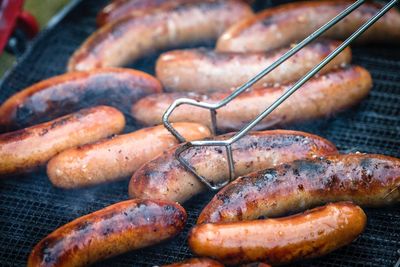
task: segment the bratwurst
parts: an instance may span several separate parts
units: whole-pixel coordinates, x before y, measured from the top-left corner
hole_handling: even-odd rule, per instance
[[[243,84],[248,81],[265,68],[281,57],[290,47],[288,47],[277,50],[266,53],[262,52],[249,53],[221,52],[216,52],[205,48],[178,50],[167,52],[161,55],[156,64],[156,76],[162,83],[167,91],[190,91],[200,93],[207,93],[219,91],[229,91]],[[336,41],[320,41],[311,44],[301,50],[254,85],[253,88],[277,84],[284,84],[298,80],[320,62],[335,49],[341,44]],[[351,59],[351,48],[347,48],[325,67],[321,70],[320,74],[326,73],[339,65],[350,63]]]
[[[30,255],[28,261],[28,267],[60,267],[64,266],[72,267],[87,266],[99,260],[105,259],[125,252],[150,246],[171,238],[181,232],[185,225],[187,217],[185,210],[178,204],[160,201],[134,199],[118,203],[105,208],[77,219],[57,229],[42,240],[35,246]]]
[[[216,48],[219,51],[244,52],[267,51],[291,44],[297,41],[301,41],[337,15],[355,1],[343,0],[328,1],[308,1],[291,3],[272,8],[267,9],[253,16],[238,22],[229,28],[218,40]],[[400,43],[400,13],[397,9],[392,8],[369,29],[357,39],[358,42],[367,43]],[[364,3],[330,30],[326,32],[323,36],[329,38],[343,40],[349,36],[364,23],[380,10],[382,6],[378,4],[370,3]]]
[[[142,129],[131,133],[117,136],[91,144],[69,149],[62,152],[50,160],[47,166],[47,175],[54,186],[64,188],[73,188],[89,186],[118,180],[126,177],[130,177],[140,166],[157,156],[167,149],[178,144],[177,140],[163,125]],[[173,125],[178,132],[188,141],[202,139],[211,135],[210,130],[198,123],[177,123]]]
[[[96,105],[110,105],[116,107],[125,113],[129,111],[131,105],[139,99],[147,95],[162,92],[162,87],[159,81],[152,76],[143,72],[129,69],[108,68],[84,72],[76,72],[60,75],[37,83],[15,94],[3,103],[0,107],[0,127],[8,130],[30,126],[35,124],[54,119],[72,112],[78,111],[79,109]]]
[[[282,130],[274,130],[276,131],[251,132],[236,142],[232,144],[235,172],[237,176],[270,167],[297,159],[336,154],[337,150],[333,144],[323,138],[303,132]],[[145,164],[133,174],[129,187],[130,197],[164,199],[182,203],[187,200],[205,190],[205,186],[185,168],[175,157],[176,148],[172,148],[153,160]],[[194,147],[183,152],[181,156],[193,166],[199,174],[205,177],[214,184],[229,179],[226,154],[223,147]],[[214,140],[225,140],[233,135],[232,134],[215,137]]]
[[[122,131],[125,125],[125,120],[123,114],[114,108],[106,106],[100,106],[92,108],[84,109],[79,111],[45,123],[16,131],[0,135],[0,176],[14,174],[28,171],[40,167],[53,157],[60,152],[69,148],[94,142]]]
[[[204,209],[198,218],[198,223],[228,222],[255,219],[262,216],[275,217],[317,206],[325,203],[339,201],[351,201],[361,206],[370,207],[376,207],[385,206],[400,202],[400,159],[381,155],[361,154],[351,154],[347,155],[337,155],[320,158],[299,160],[245,176],[239,178],[221,190]]]
[[[68,66],[69,71],[77,70],[79,71],[112,66],[121,66],[160,49],[166,49],[176,47],[180,45],[202,43],[215,40],[222,32],[239,19],[241,19],[253,14],[249,5],[239,0],[206,0],[195,4],[190,3],[182,4],[167,10],[156,10],[142,14],[132,14],[121,19],[106,25],[91,35],[83,44],[72,56],[69,61]]]
[[[367,96],[372,86],[372,80],[368,71],[358,66],[349,66],[312,79],[285,101],[274,111],[257,125],[255,129],[265,129],[274,125],[274,127],[330,115],[356,104]],[[221,131],[239,130],[246,125],[262,112],[285,92],[289,88],[286,86],[255,89],[241,94],[225,106],[217,110],[217,128]],[[176,99],[183,97],[189,98],[210,103],[216,103],[226,98],[229,93],[214,93],[206,95],[191,93],[162,93],[164,94],[151,95],[139,100],[132,108],[132,115],[141,123],[145,125],[156,125],[161,123],[163,114]],[[171,122],[190,121],[211,125],[210,114],[209,110],[189,105],[182,105],[175,109],[169,119]]]

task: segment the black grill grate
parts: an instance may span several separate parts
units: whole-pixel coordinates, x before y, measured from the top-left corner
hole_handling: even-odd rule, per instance
[[[73,191],[65,191],[53,188],[43,171],[0,181],[0,266],[24,266],[31,250],[35,244],[53,230],[75,218],[127,198],[127,180],[102,187]],[[363,47],[354,49],[354,62],[367,68],[372,73],[374,80],[374,87],[369,97],[357,106],[332,118],[292,127],[318,134],[334,142],[343,152],[352,152],[359,151],[373,153],[380,153],[400,157],[399,147],[400,143],[400,51],[394,47]],[[68,57],[95,28],[95,15],[101,6],[105,4],[105,0],[86,0],[81,3],[53,28],[42,33],[26,55],[4,80],[0,90],[0,103],[16,91],[38,81],[64,72]],[[367,210],[369,221],[365,233],[354,243],[321,259],[302,263],[303,266],[393,266],[397,258],[396,250],[400,248],[400,206],[387,209]],[[185,242],[188,230],[194,224],[201,209],[212,196],[206,195],[197,198],[185,205],[189,215],[188,225],[183,233],[171,241],[158,246],[123,255],[98,264],[98,266],[149,266],[177,261],[192,256]],[[131,66],[136,68],[152,72],[155,56]],[[269,5],[282,1],[263,1]]]

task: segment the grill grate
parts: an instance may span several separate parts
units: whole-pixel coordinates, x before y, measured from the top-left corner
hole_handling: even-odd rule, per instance
[[[78,217],[127,198],[127,180],[90,189],[71,191],[64,191],[52,187],[43,171],[39,171],[23,176],[0,181],[0,266],[24,266],[31,250],[37,242],[58,227]],[[359,105],[334,117],[291,127],[295,129],[302,130],[318,134],[332,141],[344,152],[352,152],[359,151],[373,153],[380,153],[400,157],[400,73],[400,50],[386,47],[354,47],[354,62],[367,68],[372,74],[374,81],[374,87],[369,97]],[[99,9],[106,4],[106,0],[86,0],[81,3],[53,28],[45,31],[37,38],[31,49],[21,60],[3,81],[0,90],[0,103],[16,91],[40,80],[63,73],[69,56],[95,28],[95,16]],[[396,250],[400,248],[400,206],[387,209],[367,210],[368,218],[368,226],[364,234],[354,243],[323,258],[302,263],[299,266],[393,266],[397,259]],[[163,264],[181,260],[192,256],[186,244],[187,232],[195,222],[202,208],[211,198],[211,194],[199,197],[185,205],[189,215],[189,220],[184,232],[169,242],[153,247],[130,253],[100,263],[96,266],[151,266],[155,264]],[[151,73],[153,69],[155,56],[139,62],[131,66]],[[283,1],[263,1],[269,6]]]

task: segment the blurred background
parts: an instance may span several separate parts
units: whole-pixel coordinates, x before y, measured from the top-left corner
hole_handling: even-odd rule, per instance
[[[41,30],[45,28],[49,20],[67,4],[71,0],[25,0],[24,6],[24,10],[28,11],[31,14],[35,17],[38,23]],[[16,57],[9,53],[5,51],[0,56],[0,79],[8,69],[12,67],[12,66],[16,61]],[[0,0],[0,4],[2,1]]]

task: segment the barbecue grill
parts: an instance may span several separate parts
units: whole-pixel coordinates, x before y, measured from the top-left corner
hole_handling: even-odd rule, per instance
[[[123,181],[104,186],[71,191],[66,191],[53,188],[43,170],[21,176],[0,180],[0,266],[25,266],[29,253],[36,243],[58,227],[78,217],[127,198],[128,181]],[[400,157],[400,48],[385,46],[353,47],[353,62],[366,68],[371,72],[374,82],[374,86],[369,96],[358,105],[329,119],[323,119],[304,124],[295,125],[289,128],[317,134],[332,141],[343,152],[360,152],[377,153]],[[64,73],[68,58],[95,28],[95,15],[109,1],[105,0],[87,0],[80,3],[70,10],[64,18],[51,28],[43,31],[20,61],[4,79],[0,87],[0,104],[8,97],[22,88],[49,77]],[[319,259],[299,263],[295,266],[393,266],[399,257],[397,251],[400,247],[400,206],[383,209],[367,209],[368,223],[366,230],[357,240],[350,245]],[[154,266],[179,261],[192,256],[186,241],[188,230],[194,225],[201,210],[211,198],[213,194],[205,194],[184,204],[189,216],[185,231],[173,239],[160,245],[125,254],[99,263],[94,266]],[[153,74],[156,54],[129,66]],[[284,1],[259,1],[257,9],[282,3]],[[138,128],[132,121],[126,131]]]

